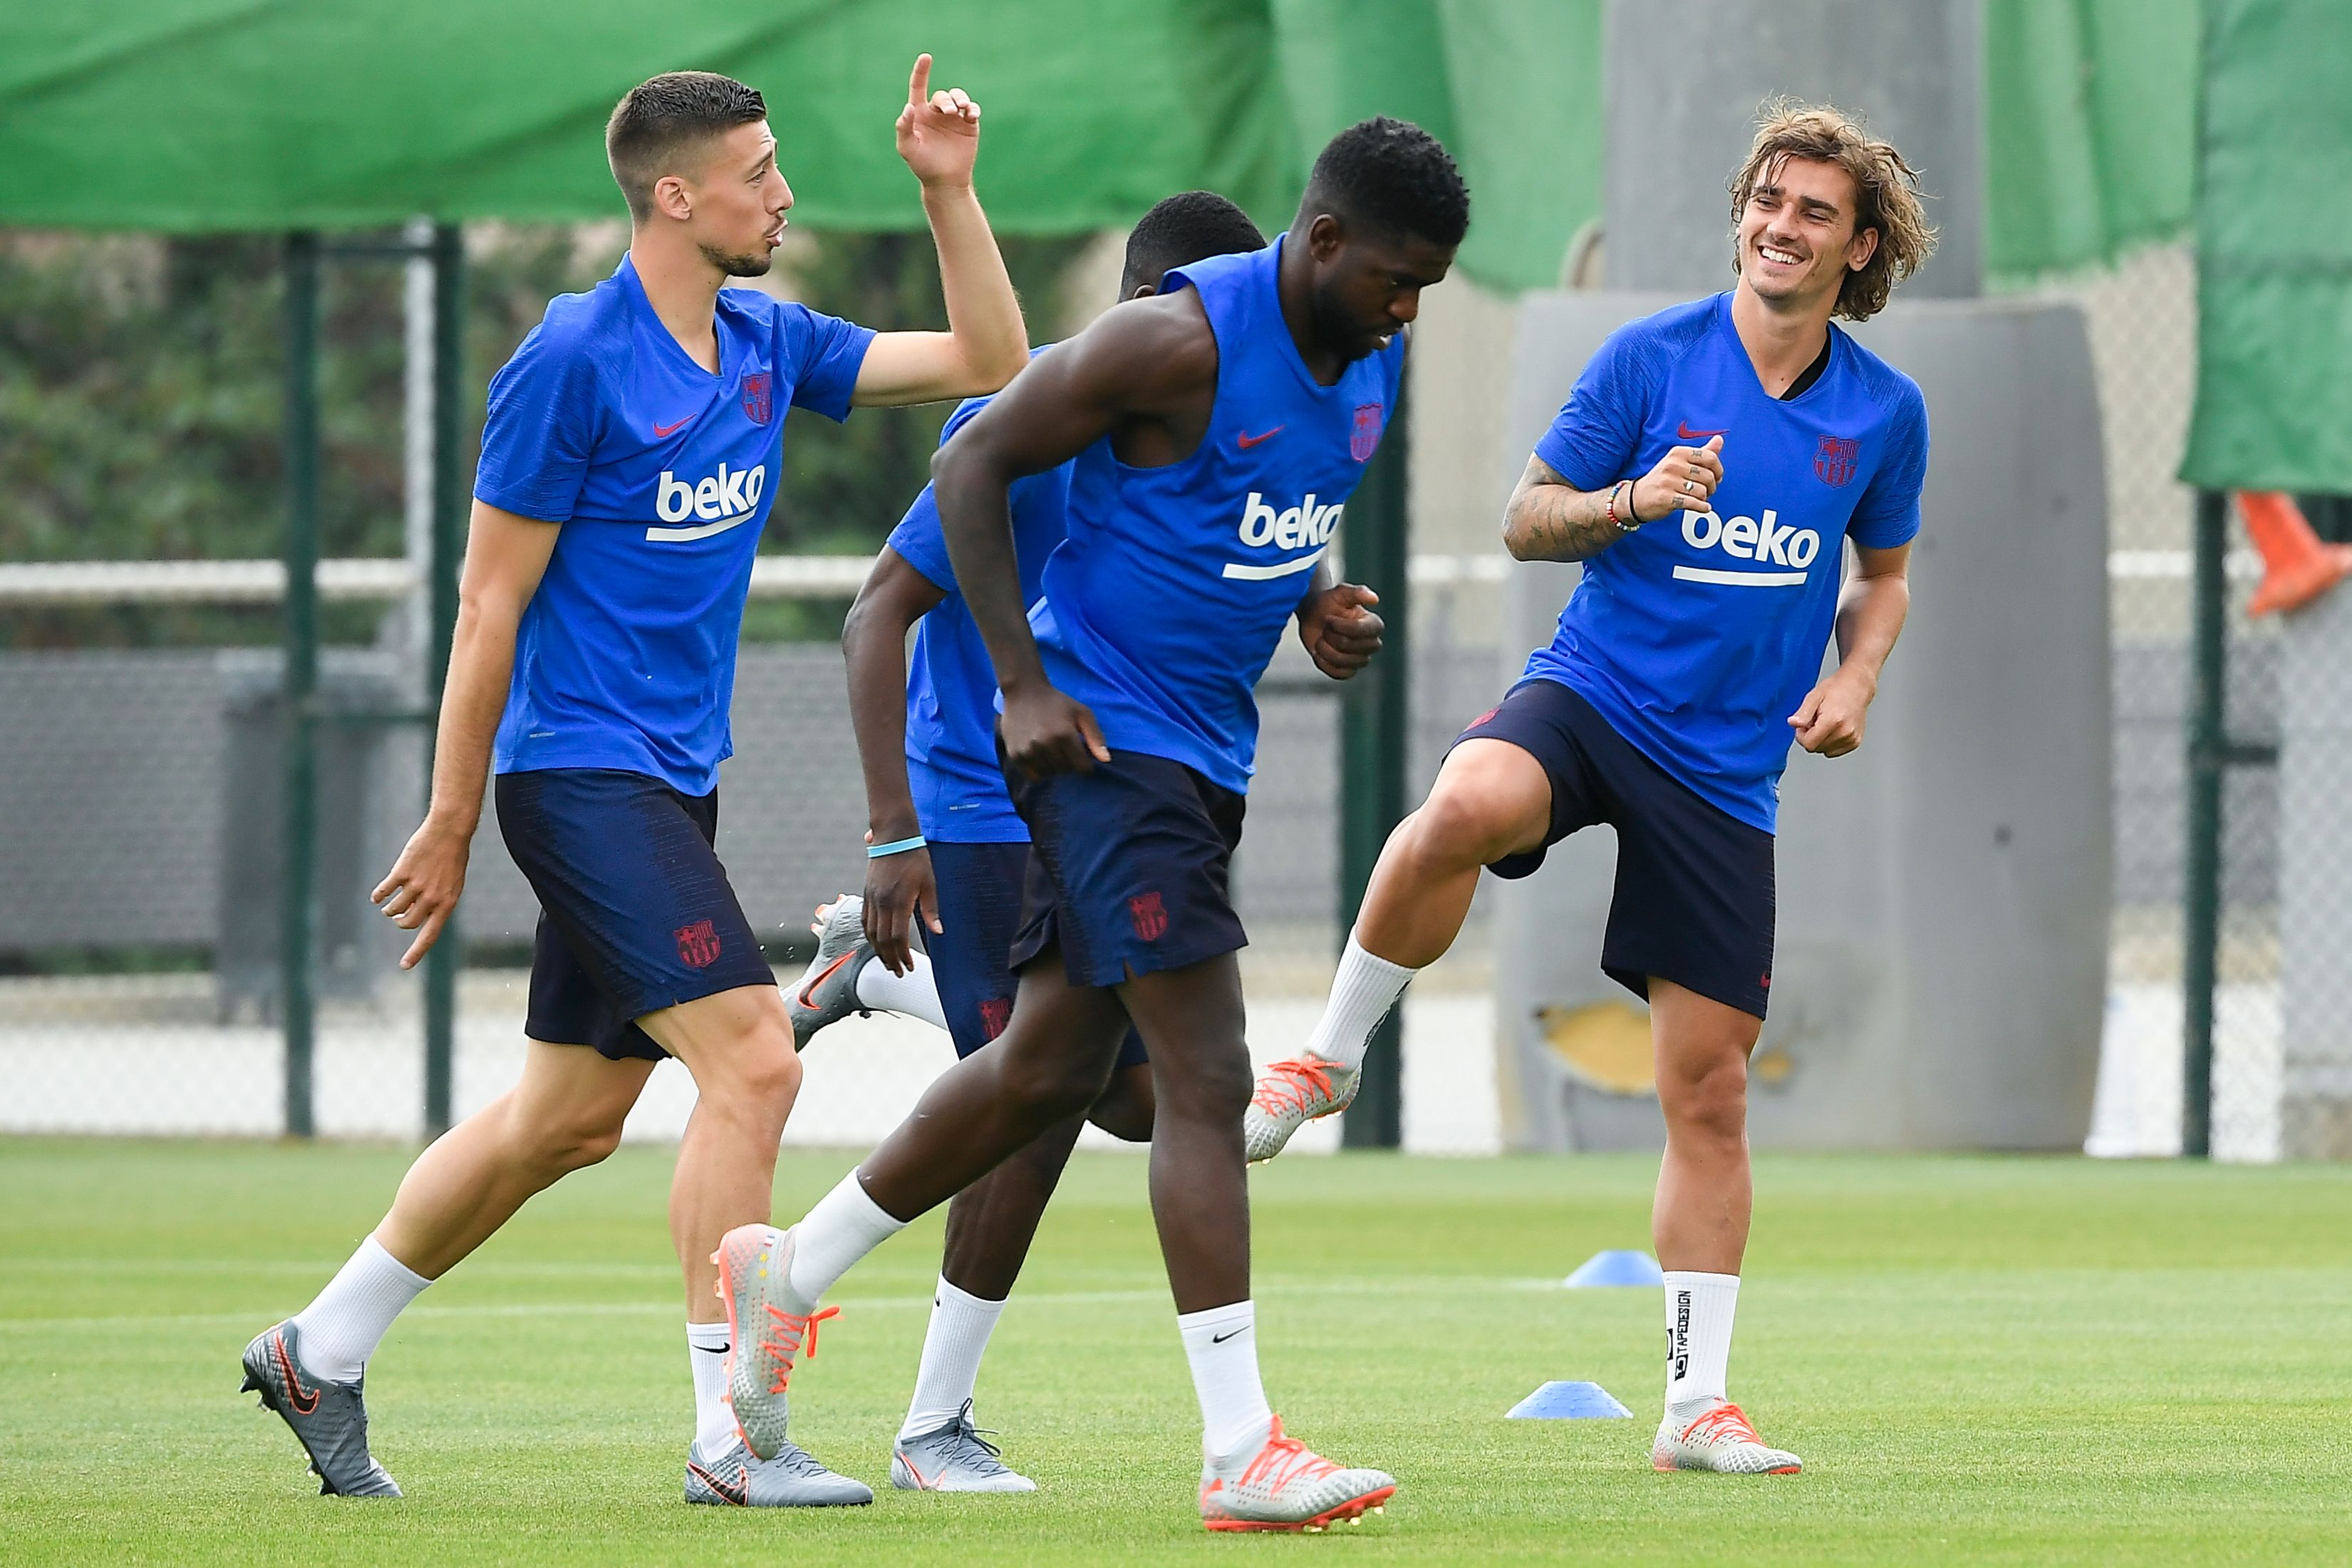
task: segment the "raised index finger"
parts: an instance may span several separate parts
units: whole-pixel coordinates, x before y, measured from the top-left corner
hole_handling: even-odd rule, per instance
[[[913,66],[909,82],[908,101],[909,106],[921,107],[926,103],[928,97],[928,86],[933,57],[927,52],[919,56]]]

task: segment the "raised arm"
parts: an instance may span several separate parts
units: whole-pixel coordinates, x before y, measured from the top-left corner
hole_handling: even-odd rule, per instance
[[[1009,382],[1027,361],[1026,330],[1014,291],[972,184],[982,109],[960,89],[928,92],[932,58],[926,53],[915,62],[906,105],[896,124],[898,150],[921,183],[924,210],[937,246],[949,323],[949,332],[891,332],[878,335],[867,349],[852,396],[855,406],[885,406],[957,399],[993,392]]]
[[[1685,508],[1703,509],[1723,476],[1719,434],[1702,446],[1674,446],[1643,477],[1594,491],[1579,490],[1539,457],[1531,457],[1507,507],[1503,528],[1506,547],[1516,559],[1570,561],[1592,557],[1639,527]]]
[[[842,631],[852,722],[862,766],[869,816],[869,842],[886,845],[920,835],[906,764],[907,639],[911,627],[946,597],[943,590],[886,546],[851,608]],[[866,930],[878,957],[893,974],[904,974],[911,962],[908,934],[912,918],[927,916],[930,930],[939,931],[934,877],[927,850],[919,849],[868,861],[865,894]]]
[[[561,526],[520,517],[475,500],[459,588],[459,608],[437,723],[430,799],[426,817],[372,897],[400,927],[418,933],[399,964],[411,968],[436,942],[463,891],[472,838],[478,824],[496,731],[509,694],[520,620],[542,579]]]
[[[1090,711],[1051,687],[1045,677],[1020,589],[1010,521],[1008,491],[1014,479],[1058,465],[1115,431],[1136,449],[1120,455],[1147,464],[1177,461],[1198,445],[1214,398],[1216,344],[1195,295],[1186,291],[1120,304],[1033,366],[941,448],[933,460],[934,492],[956,580],[988,649],[1003,698],[1002,734],[1009,758],[1031,775],[1087,769],[1109,755]]]

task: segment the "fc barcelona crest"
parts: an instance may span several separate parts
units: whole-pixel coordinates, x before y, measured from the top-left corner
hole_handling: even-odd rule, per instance
[[[708,918],[680,928],[674,933],[680,959],[688,966],[698,969],[709,967],[719,956],[722,949],[721,939],[715,930],[713,921]]]
[[[741,406],[746,416],[756,424],[766,425],[771,422],[772,412],[772,381],[769,372],[754,372],[744,375],[741,382]]]
[[[1151,891],[1131,897],[1129,902],[1132,925],[1138,937],[1145,941],[1155,941],[1165,933],[1169,922],[1160,891]]]
[[[1350,441],[1350,455],[1356,462],[1362,463],[1368,461],[1376,450],[1382,433],[1384,407],[1381,402],[1360,404],[1355,409]]]
[[[1858,465],[1859,439],[1823,436],[1819,439],[1814,465],[1817,476],[1826,484],[1833,487],[1843,487],[1853,478]]]

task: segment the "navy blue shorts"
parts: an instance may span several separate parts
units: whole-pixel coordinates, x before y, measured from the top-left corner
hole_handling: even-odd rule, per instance
[[[588,1044],[608,1058],[661,1060],[667,1054],[633,1021],[646,1013],[740,987],[775,985],[774,976],[715,853],[717,793],[690,798],[647,774],[600,769],[554,769],[499,775],[494,793],[501,835],[541,903],[524,1032],[542,1043]]]
[[[1034,847],[1024,892],[1023,921],[1009,958],[1015,972],[1057,944],[1072,985],[1108,988],[1137,975],[1179,968],[1241,948],[1248,940],[1230,901],[1230,862],[1241,834],[1246,799],[1169,759],[1127,751],[1088,772],[1055,774],[1034,781],[1010,767],[1005,772],[1014,807],[1031,830]]]
[[[1616,827],[1619,843],[1615,885],[1601,963],[1608,975],[1646,998],[1648,977],[1657,977],[1760,1019],[1766,1015],[1774,951],[1776,904],[1773,835],[1733,817],[1674,778],[1620,735],[1583,697],[1563,685],[1541,678],[1524,681],[1458,737],[1509,741],[1532,756],[1544,767],[1552,786],[1551,823],[1544,847],[1495,862],[1489,869],[1505,879],[1528,876],[1541,863],[1548,847],[1583,828],[1604,822]]]
[[[1020,926],[1024,885],[1031,859],[1030,845],[1023,842],[956,843],[932,841],[928,847],[936,881],[942,933],[922,932],[940,1001],[958,1057],[969,1057],[1003,1031],[1010,1018],[1017,986],[1009,956]],[[1117,1060],[1119,1070],[1148,1061],[1139,1033],[1130,1030]]]

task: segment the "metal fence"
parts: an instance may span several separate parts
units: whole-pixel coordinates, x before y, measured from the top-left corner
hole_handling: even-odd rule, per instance
[[[2210,1083],[2210,1152],[2231,1160],[2337,1152],[2352,1080],[2352,996],[2337,987],[2352,941],[2352,817],[2328,748],[2352,723],[2352,689],[2332,685],[2328,615],[2249,621],[2242,605],[2261,570],[2238,532],[2209,509],[2200,537],[2210,570],[2199,600],[2197,499],[2175,480],[2194,373],[2194,275],[2183,247],[2146,251],[2108,275],[2060,287],[2087,311],[2100,384],[2110,506],[2116,846],[2109,998],[2093,1153],[2161,1155],[2197,1146],[2200,1100],[2184,1082]],[[280,660],[270,649],[180,646],[0,653],[0,1131],[276,1133],[285,1127],[285,1047],[277,1025]],[[413,1136],[425,1124],[421,987],[391,967],[399,940],[363,899],[411,827],[423,793],[420,731],[340,720],[338,715],[397,707],[419,688],[412,571],[400,562],[325,563],[323,597],[387,606],[375,645],[330,648],[319,669],[316,1130],[330,1135]],[[828,643],[747,643],[736,710],[739,755],[723,774],[721,852],[782,968],[804,953],[806,910],[860,878],[863,816],[836,651]],[[1292,651],[1265,691],[1264,755],[1235,879],[1270,1040],[1286,1043],[1311,1017],[1338,939],[1339,712]],[[1444,556],[1415,559],[1410,787],[1417,800],[1456,728],[1500,690],[1493,562]],[[458,979],[452,1109],[461,1116],[510,1082],[518,1052],[531,897],[486,823],[463,915],[469,962]],[[1406,1141],[1425,1147],[1492,1147],[1491,1017],[1474,982],[1451,998],[1415,989],[1432,1021],[1406,1065]],[[948,1057],[928,1030],[856,1024],[841,1050],[814,1052],[794,1137],[857,1143],[883,1132]],[[0,604],[147,597],[272,601],[285,580],[265,562],[151,568],[0,568]],[[845,598],[858,568],[763,557],[761,590]],[[681,1073],[663,1072],[630,1126],[633,1136],[674,1136],[691,1101]],[[1477,978],[1485,944],[1476,914],[1458,970]],[[2189,1040],[2210,1041],[2210,1072],[2192,1060]]]

